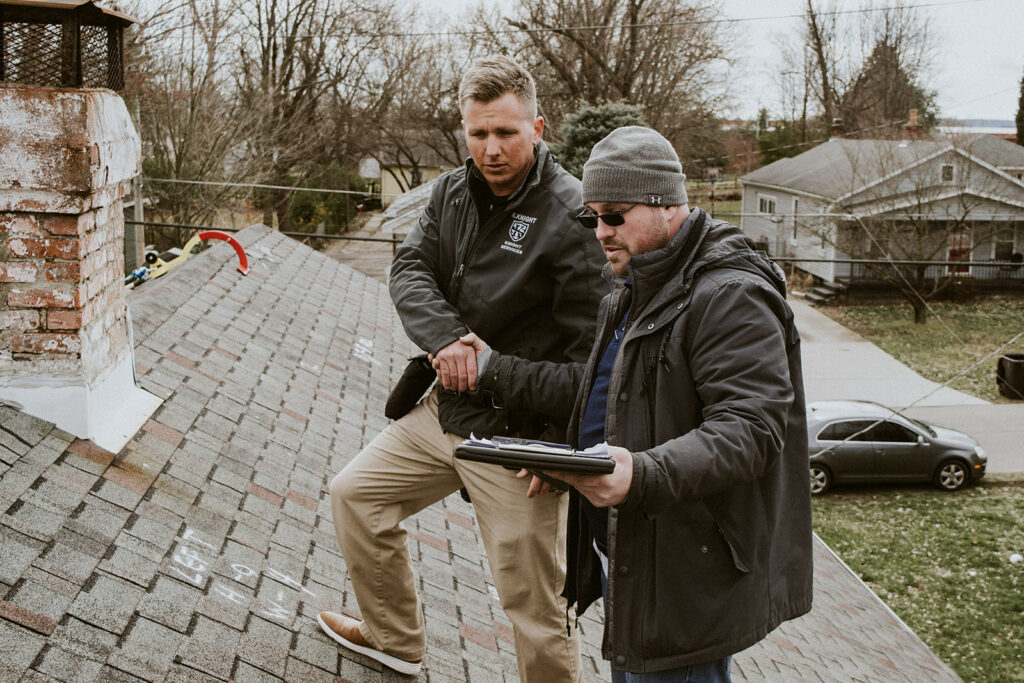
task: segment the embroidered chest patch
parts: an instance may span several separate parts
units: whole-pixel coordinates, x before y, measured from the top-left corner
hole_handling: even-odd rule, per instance
[[[514,212],[512,214],[512,222],[509,228],[509,238],[501,245],[501,249],[520,255],[523,253],[523,241],[532,225],[536,223],[538,218]]]

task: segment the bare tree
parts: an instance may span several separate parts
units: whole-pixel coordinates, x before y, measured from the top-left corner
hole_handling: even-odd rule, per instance
[[[835,11],[820,12],[815,6],[812,0],[806,0],[805,20],[806,42],[813,59],[814,72],[806,71],[811,87],[821,105],[823,118],[826,125],[830,125],[835,116],[836,82],[840,77],[837,71],[839,61],[837,51],[839,50]]]
[[[442,40],[424,40],[423,36],[398,34],[385,37],[377,47],[372,68],[362,84],[355,126],[358,130],[354,150],[379,162],[383,172],[389,173],[404,192],[425,180],[424,168],[428,166],[458,166],[464,155],[457,94],[461,65],[454,62],[457,51],[452,51]],[[410,16],[406,24],[413,24]]]
[[[563,118],[582,104],[598,105],[612,101],[641,106],[645,120],[672,140],[685,155],[707,156],[708,143],[721,131],[714,114],[723,100],[725,89],[724,75],[731,63],[730,46],[731,37],[726,24],[713,21],[719,17],[716,3],[705,0],[564,0],[554,3],[543,0],[520,0],[501,24],[477,21],[493,35],[493,44],[501,45],[527,64],[536,78],[547,122],[555,133]],[[518,29],[519,33],[507,33],[507,27]]]
[[[845,90],[839,103],[840,115],[849,131],[869,131],[869,137],[899,137],[901,123],[912,109],[918,110],[920,121],[925,129],[930,129],[937,125],[935,95],[920,85],[922,74],[930,62],[932,50],[928,21],[916,9],[897,6],[866,14],[861,29],[862,41],[861,52],[867,55],[854,77]]]
[[[230,186],[200,185],[169,181],[217,181],[229,183],[245,180],[258,172],[259,161],[243,153],[255,119],[253,112],[236,98],[232,86],[229,43],[231,33],[228,7],[218,0],[206,2],[191,0],[182,4],[160,8],[157,12],[143,16],[146,28],[132,34],[127,49],[132,53],[125,97],[135,116],[144,144],[143,174],[155,181],[146,189],[157,211],[170,220],[186,223],[206,223],[237,191]]]
[[[1024,76],[1022,76],[1020,84],[1020,95],[1018,103],[1018,109],[1015,120],[1016,126],[1016,141],[1018,145],[1024,146]]]
[[[791,48],[784,51],[782,72],[793,75],[802,73],[821,119],[818,129],[826,133],[835,119],[841,120],[846,135],[852,137],[897,137],[910,109],[917,108],[926,130],[937,123],[935,96],[921,84],[937,49],[927,19],[916,8],[903,6],[877,6],[872,2],[865,3],[857,14],[843,14],[835,1],[805,0],[800,43],[802,49]]]
[[[389,21],[392,6],[384,4],[365,6],[354,0],[239,0],[236,15],[239,19],[235,47],[238,60],[236,86],[242,101],[257,114],[257,123],[251,137],[250,153],[270,160],[260,182],[285,188],[300,184],[314,164],[326,162],[325,152],[336,149],[331,136],[337,130],[326,126],[325,106],[337,99],[339,91],[355,92],[364,75],[368,56],[375,48],[379,35],[393,28]],[[274,189],[261,193],[264,222],[270,224],[276,212],[280,229],[289,228],[288,207],[291,190]]]

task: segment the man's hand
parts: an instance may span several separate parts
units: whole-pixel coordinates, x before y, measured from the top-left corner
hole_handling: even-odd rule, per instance
[[[566,482],[578,491],[597,507],[602,508],[617,505],[626,499],[632,481],[633,461],[631,453],[622,447],[608,446],[608,451],[615,464],[615,468],[611,473],[600,475],[591,475],[560,472],[546,472],[544,473]],[[544,492],[547,483],[535,488],[540,479],[534,478],[527,495],[531,497]]]
[[[477,356],[488,346],[475,334],[471,332],[442,348],[436,355],[429,358],[444,388],[450,390],[466,391],[475,389],[477,381]]]
[[[519,471],[516,475],[517,479],[532,475],[532,479],[528,488],[527,497],[531,498],[548,493],[562,493],[563,491],[553,486],[528,470],[524,468]],[[554,478],[558,478],[557,476],[550,473],[545,473]]]

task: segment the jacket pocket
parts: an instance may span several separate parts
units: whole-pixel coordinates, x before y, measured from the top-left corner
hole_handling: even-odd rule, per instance
[[[749,608],[757,611],[757,589],[754,575],[738,568],[713,519],[699,503],[684,507],[676,513],[650,524],[656,531],[651,537],[651,546],[646,556],[649,567],[631,596],[620,590],[616,596],[616,610],[630,610],[632,618],[624,620],[633,635],[620,634],[619,642],[623,641],[649,661],[715,648],[737,639],[737,624],[748,620],[736,616]]]
[[[736,569],[744,573],[749,573],[751,570],[750,558],[739,543],[737,539],[733,537],[720,525],[717,525],[718,531],[724,540],[729,550]]]
[[[735,568],[744,573],[749,573],[759,566],[766,566],[767,558],[769,534],[766,521],[768,518],[760,488],[755,485],[749,485],[704,499],[705,506],[713,520],[721,537],[728,548]]]

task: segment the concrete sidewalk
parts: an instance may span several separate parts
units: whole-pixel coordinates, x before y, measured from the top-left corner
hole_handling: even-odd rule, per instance
[[[864,338],[841,325],[795,296],[790,301],[802,339],[804,382],[808,402],[831,399],[855,399],[875,401],[892,408],[905,408],[908,416],[960,430],[973,436],[987,452],[989,473],[1024,473],[1024,402],[1009,404],[993,404],[927,380]]]

